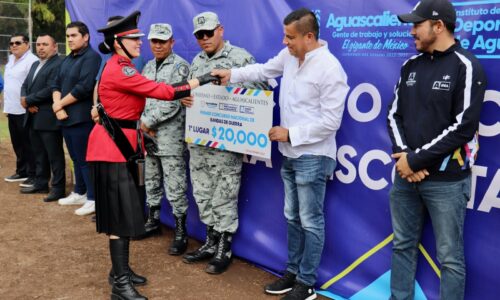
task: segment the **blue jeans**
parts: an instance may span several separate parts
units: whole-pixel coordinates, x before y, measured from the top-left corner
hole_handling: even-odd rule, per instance
[[[296,280],[311,286],[315,284],[317,276],[316,271],[319,265],[324,243],[324,216],[323,207],[327,179],[332,175],[336,163],[334,159],[325,156],[303,155],[298,158],[291,158],[283,157],[281,172],[285,190],[285,204],[284,213],[287,220],[288,258],[286,270],[297,275]]]
[[[414,299],[414,286],[418,255],[418,250],[426,209],[430,216],[436,241],[437,259],[441,266],[440,300],[459,300],[464,299],[465,279],[465,262],[463,248],[463,228],[467,202],[470,196],[470,188],[471,180],[470,176],[462,180],[450,182],[424,181],[419,183],[410,183],[396,175],[395,181],[390,193],[390,202],[391,216],[394,235],[391,271],[391,299]]]
[[[92,201],[95,199],[94,194],[93,185],[91,181],[90,182],[89,168],[86,161],[87,146],[90,133],[94,125],[92,122],[86,122],[67,127],[62,127],[62,131],[67,148],[73,163],[75,177],[74,192],[81,195],[87,193],[87,199]]]

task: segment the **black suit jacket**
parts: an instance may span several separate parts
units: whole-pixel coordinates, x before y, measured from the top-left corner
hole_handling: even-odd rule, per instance
[[[33,79],[35,71],[39,65],[40,61],[34,62],[21,88],[21,96],[26,97],[27,106],[38,106],[38,112],[33,114],[26,111],[24,122],[25,127],[31,122],[31,126],[36,130],[59,130],[60,128],[52,108],[52,91],[51,86],[57,75],[62,59],[57,55],[55,55],[46,62],[38,72],[36,77]]]

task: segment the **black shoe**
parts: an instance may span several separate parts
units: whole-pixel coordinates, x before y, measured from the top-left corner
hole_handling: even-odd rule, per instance
[[[144,226],[145,230],[145,233],[139,236],[131,238],[134,240],[140,240],[157,235],[161,235],[160,211],[160,206],[150,206],[148,214],[148,218]]]
[[[176,256],[183,254],[187,250],[188,241],[186,229],[186,214],[179,217],[174,216],[175,220],[175,232],[174,239],[171,244],[168,250],[168,254]]]
[[[65,193],[64,192],[60,192],[52,190],[51,190],[49,194],[42,200],[45,202],[51,202],[56,201],[60,199],[65,197]]]
[[[286,296],[280,299],[283,300],[310,300],[315,299],[317,298],[317,294],[316,294],[313,286],[309,286],[304,284],[300,282],[296,282],[291,291],[285,295]]]
[[[112,263],[112,268],[114,272],[114,277],[111,298],[113,300],[147,300],[147,298],[138,293],[131,281],[129,262],[129,239],[121,237],[118,239],[109,239],[110,254]]]
[[[210,274],[220,274],[226,271],[232,261],[232,253],[231,248],[232,238],[232,234],[227,232],[223,232],[220,236],[215,256],[210,260],[205,271]]]
[[[138,293],[134,286],[131,282],[129,275],[123,275],[114,279],[113,284],[111,296],[111,300],[147,300],[148,298]]]
[[[219,233],[214,230],[213,227],[207,226],[207,235],[205,243],[199,248],[196,251],[188,253],[183,256],[183,262],[188,264],[198,262],[212,258],[214,256],[219,238]]]
[[[20,189],[20,192],[23,194],[27,194],[44,193],[49,193],[49,191],[48,187],[39,187],[33,186],[31,187],[24,187]]]
[[[7,182],[15,182],[24,181],[28,179],[28,177],[27,176],[23,176],[16,173],[3,179]]]
[[[36,186],[35,185],[35,178],[31,177],[27,177],[29,178],[27,179],[18,185],[21,187],[27,188],[32,187]]]
[[[296,279],[296,275],[288,271],[286,271],[283,276],[272,283],[269,284],[265,286],[265,292],[269,294],[278,295],[283,294],[288,292],[292,289],[296,282],[295,279]]]
[[[147,283],[147,278],[140,275],[136,274],[133,270],[129,269],[129,274],[131,283],[135,286],[139,286],[144,285]],[[114,274],[113,269],[111,269],[108,276],[108,282],[111,286],[113,284],[114,278]]]

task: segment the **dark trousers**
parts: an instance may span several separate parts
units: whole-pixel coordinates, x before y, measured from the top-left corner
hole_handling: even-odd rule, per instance
[[[23,126],[24,118],[24,114],[18,115],[8,114],[8,124],[11,141],[14,151],[16,155],[16,173],[24,177],[35,177],[35,159],[32,150],[29,135],[29,129]]]
[[[73,163],[75,177],[74,192],[82,195],[87,193],[87,200],[94,200],[94,191],[93,186],[90,180],[89,169],[86,158],[88,139],[94,124],[93,122],[85,122],[83,123],[79,123],[75,125],[66,127],[62,127],[62,131],[67,148]]]
[[[63,193],[65,189],[65,160],[63,146],[63,139],[62,132],[59,130],[50,131],[38,130],[31,128],[29,132],[33,151],[35,154],[36,167],[35,186],[41,188],[47,187],[50,177],[51,179],[51,186],[53,191]]]

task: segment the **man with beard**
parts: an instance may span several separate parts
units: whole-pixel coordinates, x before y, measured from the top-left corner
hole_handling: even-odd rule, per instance
[[[425,216],[428,212],[431,219],[436,240],[437,258],[441,267],[440,299],[464,300],[465,278],[465,265],[463,245],[463,228],[467,202],[470,198],[471,169],[478,151],[477,134],[480,114],[485,92],[486,78],[479,61],[470,53],[461,47],[459,41],[454,39],[456,13],[451,3],[446,0],[423,0],[408,14],[398,15],[399,21],[413,24],[410,34],[414,37],[416,50],[421,53],[407,60],[401,68],[400,79],[396,85],[394,99],[389,107],[388,124],[397,171],[390,193],[390,206],[394,235],[391,274],[391,299],[413,299],[418,255],[418,248]]]

